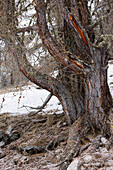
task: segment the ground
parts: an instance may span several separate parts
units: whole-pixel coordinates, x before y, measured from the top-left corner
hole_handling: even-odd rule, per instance
[[[6,134],[8,129],[11,127],[12,131],[11,133],[16,132],[20,133],[20,138],[15,141],[13,141],[2,148],[2,152],[0,156],[0,168],[1,170],[8,169],[30,169],[28,170],[35,169],[53,169],[49,167],[53,164],[57,164],[60,160],[60,156],[65,148],[66,144],[66,139],[67,141],[69,127],[66,124],[64,115],[57,115],[45,116],[29,113],[31,114],[18,116],[13,116],[6,114],[2,114],[0,117],[0,130],[5,132]],[[21,149],[27,147],[33,146],[37,146],[41,148],[45,148],[43,152],[37,154],[38,150],[34,151],[32,147],[32,149],[28,151],[23,150]],[[58,169],[59,168],[54,168],[54,169]],[[3,154],[3,159],[2,157]]]
[[[12,134],[19,134],[17,140],[13,140],[8,142],[0,137],[1,141],[0,143],[1,147],[0,162],[0,169],[3,170],[21,170],[19,169],[26,170],[58,170],[60,166],[56,166],[61,160],[63,156],[67,142],[67,139],[69,131],[69,127],[66,123],[64,114],[58,115],[55,114],[51,115],[45,115],[29,113],[29,114],[14,116],[5,113],[0,116],[0,131],[4,132],[10,139]],[[102,136],[98,135],[99,136],[92,137],[90,141],[81,145],[81,149],[77,157],[73,158],[72,162],[68,168],[68,170],[73,170],[73,163],[74,165],[74,170],[81,168],[83,170],[87,169],[92,170],[98,169],[105,170],[113,170],[113,149],[111,146],[108,151],[109,142],[111,142]],[[67,170],[64,165],[61,170]],[[4,140],[7,143],[3,143]]]
[[[37,113],[31,112],[28,114],[15,115],[7,113],[0,114],[0,170],[48,170],[80,170],[80,169],[84,170],[88,169],[89,170],[113,170],[113,149],[112,147],[113,143],[113,139],[107,139],[103,136],[99,135],[95,136],[89,136],[89,140],[84,141],[81,144],[81,148],[78,154],[74,156],[72,160],[68,164],[68,169],[65,165],[65,160],[62,165],[61,163],[63,159],[64,161],[66,157],[65,153],[65,149],[68,142],[69,128],[71,128],[67,125],[63,111],[59,115],[56,108],[56,113],[54,109],[49,112],[47,111]],[[0,90],[0,94],[4,94],[2,93],[17,91],[13,88],[9,88]],[[111,111],[109,119],[111,120],[111,130],[113,134],[113,111]],[[33,90],[33,95],[36,93],[35,90],[38,90],[33,87],[32,92]],[[10,101],[9,104],[13,105],[13,102]],[[47,107],[51,107],[48,104]],[[7,102],[6,105],[7,107]],[[52,115],[47,115],[50,114]]]

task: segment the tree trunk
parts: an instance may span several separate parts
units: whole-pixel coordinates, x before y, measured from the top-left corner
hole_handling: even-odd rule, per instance
[[[61,7],[60,11],[65,21],[69,26],[64,25],[67,30],[63,32],[68,36],[69,31],[72,38],[73,36],[73,42],[69,44],[71,45],[70,50],[68,46],[69,42],[65,38],[66,42],[66,49],[71,53],[65,53],[60,45],[54,41],[48,29],[46,18],[46,7],[47,9],[46,3],[42,0],[37,0],[36,3],[37,18],[38,32],[43,43],[55,60],[61,64],[62,75],[59,74],[60,80],[58,77],[55,79],[45,74],[42,75],[40,72],[35,70],[30,64],[26,58],[26,56],[20,53],[19,58],[13,50],[13,55],[16,57],[18,65],[20,69],[27,78],[36,84],[48,90],[58,97],[61,102],[66,115],[67,120],[70,125],[78,120],[80,122],[80,126],[84,129],[91,129],[95,134],[97,129],[98,130],[107,136],[110,136],[110,127],[109,123],[108,114],[112,104],[111,102],[111,98],[109,90],[107,83],[107,72],[108,56],[107,52],[106,47],[102,48],[98,48],[91,45],[90,41],[86,39],[85,33],[80,24],[73,16],[71,21],[70,19],[71,24],[69,24],[69,15],[66,11],[62,0],[56,0],[58,7]],[[80,0],[78,12],[80,8],[84,11],[83,16],[79,15],[81,16],[83,25],[88,24],[90,24],[89,18],[89,14],[86,1]],[[72,21],[76,22],[79,27],[79,32],[78,33],[74,26]],[[77,1],[73,1],[73,3],[77,4]],[[73,46],[78,50],[72,49]],[[73,5],[71,0],[69,4]],[[73,54],[76,51],[77,56]],[[80,37],[80,33],[82,33],[82,37]],[[82,135],[83,131],[81,130]],[[72,45],[76,43],[76,45]]]
[[[93,30],[84,30],[81,25],[79,21],[71,14],[66,11],[66,7],[64,5],[63,0],[55,0],[57,7],[59,10],[60,15],[65,21],[63,34],[65,38],[64,39],[66,43],[63,48],[61,44],[58,41],[54,40],[54,36],[52,35],[47,24],[48,20],[46,14],[48,4],[43,0],[36,0],[37,24],[38,29],[38,33],[44,45],[47,49],[53,58],[60,64],[60,70],[58,66],[59,75],[55,78],[45,73],[43,74],[38,70],[32,67],[28,61],[25,54],[22,54],[22,47],[18,45],[19,50],[15,51],[10,46],[10,50],[11,50],[16,59],[21,72],[30,80],[37,85],[51,92],[59,99],[62,104],[67,120],[68,124],[71,126],[69,136],[67,148],[68,150],[68,145],[70,149],[77,148],[73,145],[79,146],[77,144],[78,142],[79,144],[83,137],[86,137],[88,133],[95,134],[100,133],[110,138],[111,131],[110,133],[109,111],[112,106],[112,101],[107,82],[107,68],[109,56],[105,45],[103,48],[96,47],[90,43],[94,41]],[[76,11],[77,15],[81,18],[81,22],[86,28],[86,25],[90,25],[89,14],[87,6],[87,1],[79,0],[74,0],[67,4],[73,6],[73,3],[77,7]],[[90,35],[88,39],[86,34]],[[18,51],[21,52],[17,55]],[[47,2],[50,3],[50,1]]]
[[[109,136],[110,134],[110,127],[108,119],[109,114],[108,114],[110,109],[112,106],[112,102],[111,97],[107,83],[107,70],[105,66],[102,66],[102,60],[100,59],[104,57],[100,55],[99,51],[98,54],[94,57],[97,57],[96,60],[100,60],[99,62],[96,62],[96,69],[91,72],[90,73],[90,74],[83,78],[83,86],[84,84],[83,90],[77,89],[76,78],[75,79],[75,85],[74,82],[72,87],[70,84],[73,81],[67,82],[68,86],[65,84],[61,85],[60,87],[58,83],[58,97],[62,104],[65,112],[68,117],[69,123],[71,123],[71,124],[80,117],[85,117],[85,121],[87,120],[89,126],[92,128],[92,129],[94,133],[94,129],[98,129],[99,130],[105,135]]]
[[[78,153],[78,151],[80,148],[80,143],[84,140],[82,139],[87,138],[88,134],[94,135],[101,134],[108,138],[111,136],[110,125],[109,116],[109,112],[112,106],[112,100],[111,96],[107,82],[107,67],[106,67],[108,63],[104,63],[107,56],[108,55],[103,52],[105,49],[103,48],[102,50],[93,48],[93,52],[94,52],[93,58],[95,59],[94,70],[87,75],[83,78],[82,77],[83,89],[81,92],[79,88],[79,93],[72,92],[72,89],[76,88],[76,83],[72,86],[68,86],[68,88],[66,84],[61,85],[63,86],[58,86],[59,91],[58,92],[59,96],[57,96],[61,102],[65,111],[67,119],[71,126],[69,133],[68,143],[67,144],[65,152],[65,156],[66,154],[70,160],[73,155]]]

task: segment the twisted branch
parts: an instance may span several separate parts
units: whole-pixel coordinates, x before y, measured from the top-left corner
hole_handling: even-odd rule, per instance
[[[85,62],[81,60],[76,56],[71,55],[70,53],[68,57],[67,55],[63,50],[59,44],[56,44],[56,43],[53,39],[49,32],[46,20],[46,12],[45,14],[46,9],[46,5],[43,0],[39,0],[34,2],[36,2],[37,21],[38,27],[38,34],[39,34],[41,39],[45,46],[53,57],[54,57],[54,59],[60,63],[64,66],[65,66],[78,73],[79,74],[83,75],[90,71],[90,67],[86,64],[83,63]],[[67,17],[67,20],[69,23],[68,19]],[[74,59],[76,60],[72,60],[72,58]],[[84,43],[83,40],[82,43]],[[65,9],[64,12],[65,14]],[[67,16],[68,18],[68,15]],[[73,61],[75,62],[72,62]]]

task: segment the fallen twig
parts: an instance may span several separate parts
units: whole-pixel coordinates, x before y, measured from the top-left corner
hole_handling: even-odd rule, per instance
[[[42,105],[42,106],[35,107],[23,105],[21,108],[24,107],[26,108],[38,110],[39,109],[38,113],[39,112],[43,109],[44,109],[44,108],[50,100],[53,94],[51,92],[47,97],[43,104]]]

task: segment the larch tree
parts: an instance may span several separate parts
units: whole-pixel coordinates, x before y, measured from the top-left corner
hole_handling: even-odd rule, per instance
[[[108,46],[106,42],[100,44],[103,46],[99,46],[99,38],[103,33],[98,30],[101,30],[102,24],[98,26],[100,24],[99,16],[95,15],[92,17],[88,7],[88,0],[35,0],[23,8],[22,3],[20,6],[21,10],[16,15],[17,19],[21,14],[23,10],[27,11],[27,7],[29,7],[35,3],[36,17],[33,24],[23,28],[19,28],[15,23],[12,35],[12,29],[9,29],[7,35],[0,35],[1,39],[6,45],[15,58],[21,72],[31,81],[37,85],[49,91],[57,97],[61,103],[66,116],[67,123],[70,125],[70,129],[67,149],[74,151],[78,148],[81,141],[84,138],[89,134],[95,134],[100,133],[107,137],[110,137],[111,133],[110,129],[109,112],[112,106],[112,100],[107,81],[107,76],[108,62],[113,59],[113,54],[109,52]],[[33,39],[30,39],[31,32],[38,38],[37,42],[33,48],[28,50],[27,45],[27,41],[24,33],[27,32],[26,36],[29,36],[29,41]],[[38,63],[31,64],[30,59],[31,53],[34,54],[37,59]],[[100,0],[96,5],[97,9],[96,14],[98,13],[98,9],[105,7],[107,3],[102,5]],[[41,50],[46,52],[39,56]],[[57,76],[52,76],[55,71],[57,72]],[[105,22],[102,19],[100,23]],[[94,2],[98,1],[92,1],[94,7]],[[102,12],[98,14],[104,14]]]

